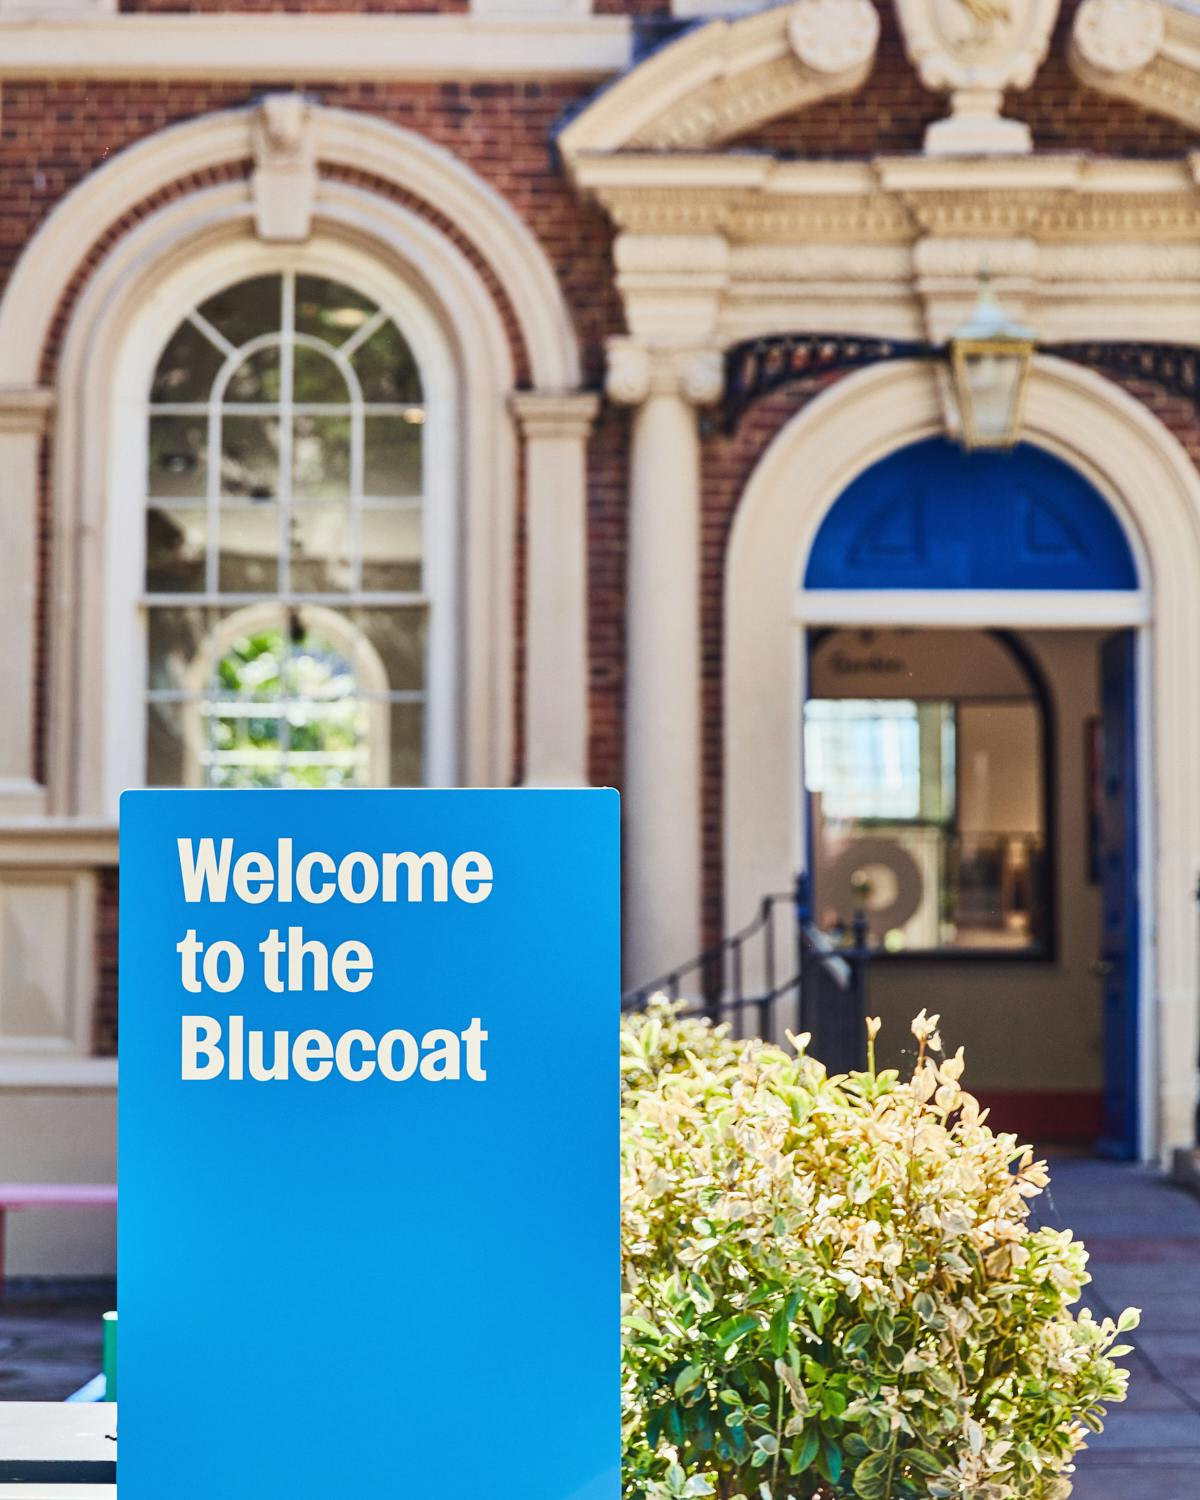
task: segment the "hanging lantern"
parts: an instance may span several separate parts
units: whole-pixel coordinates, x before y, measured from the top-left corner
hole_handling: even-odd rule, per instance
[[[981,278],[979,297],[969,319],[950,336],[949,351],[960,420],[961,443],[969,450],[984,448],[1010,448],[1018,441],[1026,386],[1037,341],[1033,331],[1009,319],[994,296],[986,272]]]

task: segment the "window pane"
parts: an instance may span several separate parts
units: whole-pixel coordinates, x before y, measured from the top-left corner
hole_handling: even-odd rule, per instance
[[[172,337],[158,363],[151,390],[151,402],[202,402],[208,399],[213,382],[224,361],[224,354],[191,322],[185,320]]]
[[[400,496],[420,496],[422,492],[422,451],[423,425],[400,417],[368,416],[365,421],[364,493],[381,497]]]
[[[334,498],[348,495],[350,486],[350,452],[351,426],[349,416],[297,416],[294,421],[293,438],[293,493],[299,498]]]
[[[206,611],[200,607],[155,607],[148,611],[147,685],[152,690],[180,692],[201,690],[206,677],[203,670],[196,671],[195,666],[205,646],[206,630]]]
[[[314,620],[312,611],[294,611],[289,637],[283,681],[284,692],[288,698],[324,702],[354,698],[358,688],[352,643],[336,639],[323,629],[319,619]]]
[[[368,591],[418,591],[422,585],[421,545],[422,541],[422,514],[419,507],[398,507],[368,507],[362,511],[362,587]]]
[[[224,392],[224,400],[233,403],[275,403],[281,398],[280,349],[275,345],[259,350],[247,358],[232,374]]]
[[[245,613],[237,611],[218,626],[216,634],[222,643],[219,658],[213,664],[210,690],[214,698],[254,699],[261,702],[276,700],[281,696],[287,646],[284,612],[273,610],[266,614],[255,609],[253,619],[247,621],[245,630],[230,635],[230,624]]]
[[[362,386],[364,401],[384,403],[421,402],[422,388],[412,351],[394,323],[389,320],[384,323],[355,351],[352,361]]]
[[[391,708],[390,743],[390,780],[392,786],[421,786],[424,782],[424,759],[423,750],[424,706],[420,704],[393,704]]]
[[[321,338],[334,345],[340,344],[364,323],[375,311],[375,305],[351,289],[332,281],[310,276],[299,276],[296,285],[295,327],[298,332]]]
[[[303,345],[297,345],[294,351],[293,398],[296,403],[321,403],[346,405],[349,401],[350,393],[344,379],[336,364],[324,354]]]
[[[150,507],[146,517],[146,592],[186,592],[204,590],[206,577],[207,513],[203,506],[165,508]]]
[[[176,702],[152,702],[147,705],[146,773],[147,785],[154,787],[181,787],[186,783],[183,721],[186,713],[196,714],[196,709]]]
[[[279,420],[275,417],[247,416],[232,416],[226,413],[221,419],[221,495],[267,500],[278,494],[279,448]]]
[[[275,591],[278,585],[279,518],[277,505],[258,504],[253,506],[222,505],[219,515],[218,590],[229,593],[258,593]]]
[[[215,787],[262,787],[278,785],[282,774],[284,745],[281,709],[277,704],[228,700],[207,705],[204,717],[205,744],[199,755],[206,784]]]
[[[149,455],[147,485],[149,496],[203,498],[207,491],[207,425],[204,416],[191,417],[154,415],[149,420]]]
[[[290,523],[291,587],[296,592],[344,592],[353,587],[349,508],[346,502],[331,504],[297,504],[292,510]]]
[[[364,664],[360,671],[360,677],[365,691],[418,691],[424,689],[427,630],[427,612],[424,607],[363,609],[357,612],[356,619],[363,636],[361,652]],[[381,687],[374,681],[382,668],[383,680]]]
[[[236,348],[258,336],[278,331],[281,325],[282,305],[282,277],[274,275],[254,278],[236,284],[221,291],[200,306],[199,313]]]
[[[368,780],[368,707],[356,698],[328,703],[312,703],[289,706],[287,713],[288,750],[283,784],[288,786],[333,787],[363,784]]]
[[[902,700],[811,700],[805,707],[806,783],[809,791],[819,795],[825,816],[837,818],[915,818],[921,815],[922,805],[934,792],[924,787],[920,712],[916,703]],[[936,792],[940,816],[940,772]]]

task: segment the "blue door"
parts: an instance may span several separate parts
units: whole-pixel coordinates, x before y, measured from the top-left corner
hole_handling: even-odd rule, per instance
[[[1104,1051],[1103,1129],[1099,1149],[1103,1155],[1126,1160],[1138,1157],[1139,1050],[1138,1021],[1139,947],[1137,782],[1136,773],[1136,634],[1128,629],[1108,638],[1100,652],[1100,689],[1102,728],[1100,810],[1101,942],[1096,971],[1102,987]]]

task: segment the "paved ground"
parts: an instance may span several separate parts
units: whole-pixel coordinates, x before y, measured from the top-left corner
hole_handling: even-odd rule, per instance
[[[1075,1500],[1200,1500],[1200,1200],[1145,1170],[1086,1160],[1051,1160],[1052,1187],[1041,1213],[1042,1221],[1073,1229],[1088,1245],[1094,1281],[1087,1294],[1096,1313],[1116,1313],[1129,1304],[1142,1308],[1142,1325],[1128,1340],[1135,1345],[1128,1402],[1111,1412],[1105,1428],[1078,1462]]]
[[[61,1401],[101,1370],[101,1315],[115,1306],[115,1287],[111,1280],[53,1284],[53,1292],[32,1282],[12,1279],[0,1300],[0,1401]]]
[[[1130,1304],[1143,1308],[1143,1326],[1135,1333],[1130,1400],[1111,1414],[1106,1430],[1080,1459],[1075,1500],[1200,1500],[1200,1200],[1171,1186],[1149,1171],[1080,1159],[1052,1160],[1053,1187],[1039,1207],[1042,1221],[1072,1228],[1089,1244],[1094,1281],[1088,1295],[1097,1313],[1116,1312]],[[100,1363],[100,1318],[116,1300],[112,1283],[79,1283],[51,1295],[31,1284],[13,1281],[0,1302],[0,1400],[62,1400],[98,1371]]]

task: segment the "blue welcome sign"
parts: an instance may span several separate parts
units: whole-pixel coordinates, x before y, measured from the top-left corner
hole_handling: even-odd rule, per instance
[[[121,1500],[280,1500],[407,1496],[444,1500],[614,1500],[619,1493],[618,1046],[618,811],[616,793],[602,791],[127,792],[121,806],[120,1250],[121,1380],[118,1481]]]

